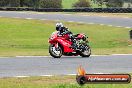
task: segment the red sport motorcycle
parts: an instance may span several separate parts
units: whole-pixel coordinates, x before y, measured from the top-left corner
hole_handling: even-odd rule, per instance
[[[55,32],[54,31],[49,39],[50,46],[49,47],[49,52],[51,56],[55,58],[59,58],[63,55],[68,56],[77,56],[79,55],[83,57],[89,57],[91,55],[91,51],[90,47],[88,43],[89,43],[88,38],[85,34],[81,34],[73,35],[76,41],[77,48],[76,50],[73,48],[72,47],[73,42],[70,40],[69,34],[65,34],[60,36],[59,34],[58,36],[58,31]]]

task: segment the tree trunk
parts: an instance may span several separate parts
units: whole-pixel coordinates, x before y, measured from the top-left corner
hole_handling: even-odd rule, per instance
[[[20,7],[23,7],[23,0],[20,0]]]

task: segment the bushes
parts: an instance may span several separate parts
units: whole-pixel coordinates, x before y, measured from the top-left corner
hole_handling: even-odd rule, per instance
[[[20,3],[20,0],[12,0],[14,1],[10,0],[0,0],[0,6],[3,7],[5,6],[10,7],[19,7]]]
[[[20,0],[21,7],[34,7],[33,2],[33,0]]]
[[[62,0],[0,0],[0,7],[21,7],[19,6],[24,7],[31,7],[44,8],[62,8]]]
[[[14,1],[10,0],[9,1],[8,5],[11,7],[19,7],[20,5],[20,0],[12,0]]]
[[[2,6],[2,7],[7,5],[7,2],[4,0],[0,0],[0,6]]]
[[[43,8],[62,8],[62,0],[40,0],[40,7]]]
[[[123,0],[106,0],[107,2],[106,6],[109,7],[122,7],[124,3]]]
[[[80,0],[72,5],[74,6],[72,7],[77,7],[75,8],[82,7],[90,7],[90,2],[87,0]]]

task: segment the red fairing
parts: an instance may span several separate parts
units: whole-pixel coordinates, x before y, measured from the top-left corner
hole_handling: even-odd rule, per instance
[[[72,42],[64,39],[65,38],[58,38],[57,40],[63,47],[65,53],[71,52],[75,51],[71,48],[70,48],[72,44]]]
[[[61,36],[59,34],[59,37],[57,33],[59,32],[55,32],[53,33],[52,34],[50,40],[49,38],[49,43],[52,44],[57,44],[57,43],[62,45],[60,46],[62,46],[64,51],[62,52],[66,53],[73,52],[75,51],[71,48],[72,43],[73,42],[69,41],[69,35],[68,34]]]
[[[85,36],[82,32],[82,34],[78,34],[77,38],[81,39]]]

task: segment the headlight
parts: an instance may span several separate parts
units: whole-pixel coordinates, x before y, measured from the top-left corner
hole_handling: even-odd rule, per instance
[[[52,36],[50,39],[53,40]]]
[[[54,40],[55,37],[50,37],[51,40]]]

